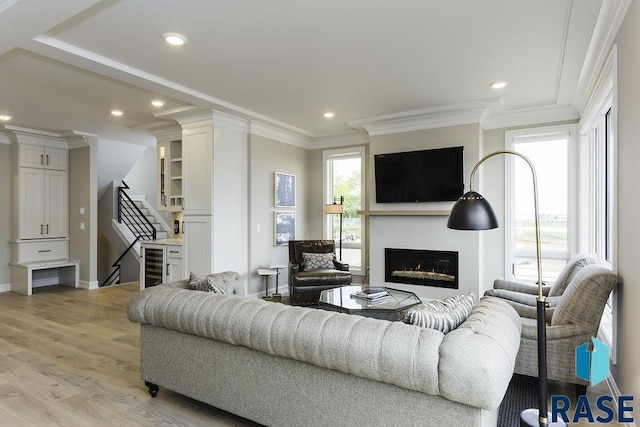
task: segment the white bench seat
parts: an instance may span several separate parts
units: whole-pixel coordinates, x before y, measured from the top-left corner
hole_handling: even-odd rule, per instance
[[[56,285],[63,285],[78,288],[79,284],[79,261],[75,260],[51,260],[53,261],[27,263],[21,264],[11,264],[11,291],[26,295],[32,295],[33,288],[44,286]]]

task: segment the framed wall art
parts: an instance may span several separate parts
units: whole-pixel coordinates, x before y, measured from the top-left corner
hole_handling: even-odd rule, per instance
[[[276,211],[274,214],[274,243],[276,246],[283,245],[288,245],[289,240],[295,240],[295,212],[291,211]]]
[[[274,203],[275,207],[295,207],[296,203],[296,176],[291,174],[276,172],[274,174]]]

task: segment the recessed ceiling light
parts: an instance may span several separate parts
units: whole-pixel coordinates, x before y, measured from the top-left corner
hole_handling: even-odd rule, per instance
[[[166,42],[174,46],[182,46],[186,44],[188,39],[184,36],[180,34],[176,33],[164,33],[163,36]]]
[[[163,107],[165,104],[165,102],[161,100],[152,100],[151,103],[153,106],[158,107]]]
[[[9,115],[0,115],[0,121],[8,121],[12,119],[13,118]]]
[[[111,110],[111,114],[115,116],[123,116],[124,112],[120,110]]]
[[[333,118],[335,115],[335,113],[333,112],[325,112],[324,115],[325,118]]]
[[[494,82],[490,84],[490,87],[494,89],[501,89],[505,87],[506,87],[507,83],[503,81],[497,81],[499,82]]]

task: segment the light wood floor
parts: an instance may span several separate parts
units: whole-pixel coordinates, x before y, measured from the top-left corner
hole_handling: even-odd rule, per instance
[[[130,323],[126,316],[126,307],[129,300],[139,290],[138,283],[90,291],[55,286],[36,289],[31,297],[10,293],[0,293],[0,426],[91,426],[95,425],[124,426],[152,425],[199,426],[255,426],[258,425],[162,388],[156,398],[151,398],[140,377],[139,325]]]
[[[161,388],[157,398],[151,398],[140,377],[139,325],[130,323],[125,315],[128,302],[139,289],[138,283],[130,284],[90,291],[55,286],[35,289],[33,295],[29,297],[8,292],[0,294],[0,426],[121,426],[167,425],[182,426],[257,426],[257,424]],[[573,387],[551,382],[549,393],[570,395],[575,406]],[[591,402],[606,390],[589,388]]]

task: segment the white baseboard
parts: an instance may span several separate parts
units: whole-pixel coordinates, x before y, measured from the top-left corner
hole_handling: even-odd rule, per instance
[[[94,290],[99,288],[99,282],[97,281],[85,281],[79,280],[79,282],[78,287],[82,289],[89,290]]]
[[[11,285],[9,284],[0,284],[0,293],[5,292],[10,292],[11,290]]]

